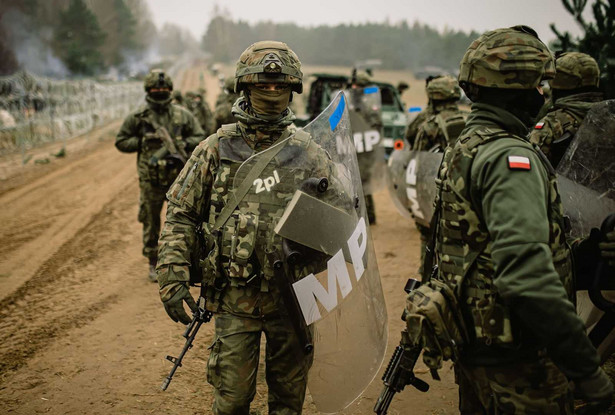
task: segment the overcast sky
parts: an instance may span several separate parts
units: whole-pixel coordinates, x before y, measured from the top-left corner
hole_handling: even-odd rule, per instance
[[[161,27],[166,21],[177,24],[189,29],[199,41],[212,15],[216,4],[221,8],[229,11],[232,18],[244,20],[253,23],[258,21],[291,22],[304,26],[314,26],[322,24],[381,22],[388,20],[393,23],[403,20],[411,22],[419,21],[440,29],[449,28],[469,31],[473,29],[479,32],[495,28],[523,24],[533,27],[544,41],[550,41],[555,37],[549,28],[549,23],[554,22],[560,30],[568,30],[577,35],[580,31],[572,18],[564,8],[560,0],[298,0],[277,1],[271,0],[225,0],[221,1],[209,0],[148,0],[156,26]],[[589,0],[590,5],[596,0]],[[588,4],[586,11],[591,10]]]

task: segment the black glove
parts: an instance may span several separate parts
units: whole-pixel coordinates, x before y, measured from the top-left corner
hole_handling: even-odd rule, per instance
[[[611,405],[615,389],[610,379],[599,366],[596,371],[588,377],[580,379],[574,381],[575,386],[574,391],[575,399],[582,399],[587,404],[577,409],[576,414],[598,414],[608,409]]]
[[[192,320],[185,311],[184,306],[184,300],[193,312],[197,310],[197,305],[188,288],[184,283],[178,282],[174,289],[175,290],[169,290],[169,287],[165,287],[167,293],[170,291],[175,291],[173,295],[168,298],[162,295],[161,296],[166,312],[173,321],[188,325]]]

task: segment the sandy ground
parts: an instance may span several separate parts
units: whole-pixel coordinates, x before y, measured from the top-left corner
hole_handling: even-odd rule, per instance
[[[137,220],[138,188],[134,154],[120,154],[112,145],[120,121],[68,142],[67,156],[45,165],[22,165],[9,157],[0,160],[0,204],[3,208],[0,214],[0,380],[0,412],[15,414],[150,414],[209,414],[213,391],[205,379],[207,348],[212,341],[213,325],[204,326],[167,392],[158,389],[171,366],[164,358],[168,354],[176,355],[183,344],[182,327],[168,318],[159,300],[157,286],[146,280],[147,262],[141,255],[141,228]],[[406,279],[416,272],[419,253],[419,238],[414,226],[397,213],[386,191],[375,196],[378,222],[372,231],[389,314],[389,355],[398,341],[402,323],[399,318],[404,300],[402,289]],[[410,388],[395,398],[389,414],[441,414],[456,413],[457,394],[450,368],[445,368],[441,382],[430,381],[432,388],[426,395]],[[198,87],[203,72],[209,102],[213,103],[219,89],[217,82],[203,67],[194,67],[185,71],[175,84],[184,91]],[[359,400],[344,412],[348,414],[369,414],[381,389],[379,376]],[[267,395],[262,369],[252,413],[265,415]],[[42,157],[58,150],[52,145],[35,151]],[[305,407],[305,414],[317,414],[308,396]],[[419,364],[416,371],[426,380],[430,380],[423,365]]]

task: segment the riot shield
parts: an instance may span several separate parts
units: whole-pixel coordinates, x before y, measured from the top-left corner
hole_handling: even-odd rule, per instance
[[[615,213],[615,99],[594,104],[580,127],[557,168],[559,186],[566,215],[570,217],[571,225],[571,237],[586,237],[593,227],[600,228],[602,221],[610,214]],[[587,291],[578,291],[577,296],[577,308],[588,329],[588,335],[596,347],[603,362],[615,350],[615,321],[612,310],[605,312],[596,307],[590,299]],[[602,291],[601,295],[609,301],[615,301],[615,291]]]
[[[387,313],[365,207],[357,157],[353,146],[346,96],[340,93],[312,123],[288,138],[246,160],[238,169],[233,183],[237,190],[244,182],[253,184],[239,208],[248,227],[251,222],[258,229],[253,252],[265,252],[259,261],[265,269],[271,263],[277,272],[269,284],[273,293],[280,297],[301,345],[296,352],[298,362],[305,358],[305,354],[314,353],[308,377],[308,388],[319,411],[323,413],[334,413],[350,405],[372,381],[382,364],[387,345]],[[262,230],[274,230],[264,237]],[[257,177],[253,171],[263,171]],[[243,243],[238,237],[237,246]]]
[[[570,235],[576,237],[586,236],[592,227],[598,227],[607,215],[615,212],[615,99],[594,104],[587,115],[570,145],[557,167],[559,185],[565,212],[570,217],[572,230]]]
[[[436,185],[435,181],[442,158],[443,153],[435,153],[422,151],[418,152],[406,149],[394,151],[389,160],[389,169],[390,177],[388,181],[389,192],[397,208],[404,217],[412,217],[416,222],[428,227],[430,223],[434,208],[433,204],[436,193]]]
[[[364,194],[372,194],[384,187],[386,171],[385,162],[385,150],[383,140],[383,125],[381,111],[381,99],[379,87],[374,86],[363,88],[354,88],[345,90],[347,101],[353,140],[357,155]]]

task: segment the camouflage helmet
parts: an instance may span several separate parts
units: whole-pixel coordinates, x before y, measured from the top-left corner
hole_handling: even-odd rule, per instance
[[[534,30],[526,26],[516,26],[509,28],[502,28],[484,33],[470,45],[460,63],[459,81],[485,87],[489,87],[505,89],[532,89],[537,87],[543,79],[552,79],[555,74],[555,69],[553,57],[547,46],[540,40]]]
[[[434,78],[427,84],[426,89],[428,98],[434,100],[457,100],[461,98],[461,93],[459,85],[456,79],[453,76],[445,75]]]
[[[576,52],[567,52],[557,56],[555,61],[556,71],[556,75],[549,83],[552,88],[566,90],[575,89],[585,87],[597,87],[599,84],[600,71],[597,62],[591,56],[584,53]]]
[[[285,43],[277,41],[261,41],[253,44],[246,49],[241,55],[237,63],[235,77],[235,84],[234,88],[237,93],[246,88],[246,84],[267,83],[285,83],[289,84],[294,92],[301,93],[303,88],[302,79],[301,64],[297,56]]]
[[[153,88],[167,88],[172,91],[173,89],[173,83],[171,77],[162,70],[160,69],[152,69],[146,76],[144,80],[144,88],[146,92]]]
[[[369,86],[373,82],[372,78],[367,72],[362,71],[358,72],[357,71],[354,81],[355,84],[362,87]]]

